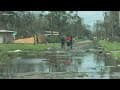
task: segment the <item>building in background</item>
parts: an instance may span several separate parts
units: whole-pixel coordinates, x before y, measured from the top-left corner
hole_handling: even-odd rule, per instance
[[[5,44],[9,43],[13,43],[14,41],[14,33],[17,33],[14,31],[4,30],[0,30],[0,43],[5,43]]]

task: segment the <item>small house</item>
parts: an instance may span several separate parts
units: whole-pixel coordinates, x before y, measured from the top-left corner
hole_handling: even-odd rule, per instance
[[[15,33],[17,32],[13,31],[5,30],[0,30],[0,43],[13,43],[15,38]]]

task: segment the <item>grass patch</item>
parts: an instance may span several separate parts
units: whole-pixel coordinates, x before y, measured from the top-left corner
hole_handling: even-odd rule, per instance
[[[104,40],[102,40],[98,42],[100,46],[101,45],[106,51],[114,51],[110,53],[112,54],[113,58],[114,58],[120,61],[119,59],[120,59],[120,52],[117,52],[117,51],[120,51],[120,43],[119,42],[109,42],[109,41],[104,41]],[[116,51],[116,52],[115,52]]]
[[[99,44],[107,50],[110,51],[120,51],[120,43],[118,42],[111,42],[102,40],[98,42],[100,43]]]
[[[0,64],[6,63],[6,61],[10,59],[7,53],[7,48],[6,48],[2,46],[0,46]]]
[[[116,58],[120,58],[120,52],[116,52],[112,53],[112,56]]]
[[[30,53],[36,55],[34,56],[38,56],[40,51],[43,51],[48,49],[49,48],[53,48],[54,49],[60,47],[59,45],[61,44],[57,43],[49,43],[47,44],[35,44],[37,45],[31,44],[0,44],[0,63],[7,62],[9,61],[7,60],[9,60],[16,57],[20,55],[27,56],[25,53],[19,54],[21,53],[14,53],[16,52],[12,53],[7,52],[9,51],[18,50],[27,51],[31,51],[27,53],[29,56]]]
[[[0,44],[0,46],[5,48],[9,51],[14,50],[24,50],[35,51],[39,51],[46,50],[48,48],[55,48],[59,47],[59,43],[50,43],[48,44],[35,44],[37,45],[29,44]]]

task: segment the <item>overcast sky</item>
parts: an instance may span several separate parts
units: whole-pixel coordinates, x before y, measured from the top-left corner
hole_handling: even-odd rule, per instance
[[[103,20],[103,12],[105,11],[79,11],[79,13],[78,13],[80,17],[82,17],[84,21],[85,24],[89,24],[89,25],[93,26],[93,25],[96,21],[97,20]]]

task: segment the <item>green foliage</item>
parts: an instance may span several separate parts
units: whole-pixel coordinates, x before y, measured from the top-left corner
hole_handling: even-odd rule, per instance
[[[47,30],[48,31],[56,31],[61,33],[59,34],[67,34],[65,35],[69,34],[74,36],[78,36],[82,37],[87,36],[89,35],[85,32],[89,32],[86,29],[86,27],[83,23],[81,17],[76,14],[74,16],[73,12],[66,13],[68,12],[64,11],[49,11],[48,15],[47,13],[46,15],[44,11],[40,12],[40,14],[38,16],[30,12],[26,11],[8,11],[10,12],[6,12],[14,15],[6,16],[0,16],[0,28],[3,29],[7,29],[17,31],[17,35],[16,38],[21,38],[33,36],[35,33],[40,34]]]
[[[106,51],[114,51],[110,53],[112,54],[112,56],[116,59],[120,59],[120,51],[119,53],[120,49],[120,43],[115,41],[116,42],[111,42],[102,40],[98,42],[100,43],[99,44],[103,47],[104,47]]]
[[[49,48],[55,48],[53,49],[60,47],[59,43],[50,43],[48,44],[35,44],[37,45],[29,44],[0,44],[0,64],[3,63],[7,63],[12,59],[13,59],[18,56],[26,57],[30,56],[28,57],[38,57],[39,56],[41,51],[47,50]],[[10,51],[14,51],[15,50],[22,50],[23,52],[22,53],[16,52],[8,52]]]
[[[57,43],[52,44],[54,43],[48,43],[50,44],[35,44],[37,45],[31,44],[1,44],[0,46],[6,48],[7,50],[8,51],[17,50],[21,50],[28,51],[26,50],[31,51],[41,51],[46,49],[50,47],[52,48],[57,47],[58,47],[59,44]]]
[[[120,43],[118,42],[111,42],[103,40],[102,40],[99,42],[101,46],[102,44],[103,48],[104,46],[106,50],[113,51],[119,51],[120,49]]]
[[[47,41],[50,43],[59,43],[60,41],[60,40],[59,36],[49,36],[48,38],[47,36]]]
[[[10,59],[7,53],[7,48],[3,46],[0,46],[0,64],[3,63],[4,63]]]
[[[120,33],[119,29],[120,31],[119,17],[119,11],[108,11],[110,12],[105,12],[104,21],[97,21],[94,27],[95,29],[94,35],[95,33],[95,35],[98,39],[99,40],[104,40],[104,39],[108,40],[109,38],[109,41],[120,41]]]

